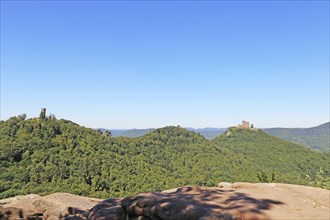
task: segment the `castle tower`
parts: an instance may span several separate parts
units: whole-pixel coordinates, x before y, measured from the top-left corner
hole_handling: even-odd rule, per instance
[[[40,118],[44,119],[45,117],[46,119],[46,108],[41,108],[40,115],[39,114]]]
[[[242,122],[242,128],[249,128],[250,127],[249,122],[248,122],[244,120]]]

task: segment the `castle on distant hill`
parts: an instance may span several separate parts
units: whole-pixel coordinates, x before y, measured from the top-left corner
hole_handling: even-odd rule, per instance
[[[243,124],[239,124],[236,126],[229,127],[225,133],[228,136],[230,136],[232,132],[231,131],[230,129],[233,128],[239,128],[248,129],[253,131],[257,131],[258,129],[253,127],[255,126],[253,124],[249,125],[251,124],[247,121],[243,120],[242,123]]]
[[[243,120],[242,123],[243,124],[239,124],[238,123],[237,128],[250,128],[250,123],[247,121]]]

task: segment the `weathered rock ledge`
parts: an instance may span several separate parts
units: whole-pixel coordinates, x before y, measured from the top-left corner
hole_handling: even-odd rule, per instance
[[[81,219],[85,218],[88,214],[89,209],[90,209],[102,200],[98,199],[79,196],[67,193],[55,193],[50,195],[45,196],[33,195],[19,196],[11,198],[0,200],[0,219],[7,220],[14,220],[18,219],[23,220],[54,220],[65,219],[67,216],[74,217],[77,219]]]
[[[330,219],[330,191],[318,188],[286,184],[264,183],[250,184],[252,183],[220,183],[218,187],[193,187],[189,186],[176,189],[167,190],[163,192],[143,193],[134,196],[121,199],[109,199],[102,201],[98,199],[82,197],[64,193],[57,193],[42,197],[36,195],[21,197],[13,199],[0,200],[0,219],[45,219],[49,220],[54,219],[81,219],[102,220],[150,219],[159,220],[201,220],[230,219],[326,219]]]

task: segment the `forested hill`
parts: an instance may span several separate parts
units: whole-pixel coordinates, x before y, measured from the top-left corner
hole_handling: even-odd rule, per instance
[[[22,115],[0,122],[0,198],[29,193],[47,194],[55,192],[69,192],[79,195],[100,197],[105,198],[127,196],[146,191],[157,191],[186,185],[215,186],[221,181],[246,181],[250,182],[271,181],[301,184],[315,184],[325,187],[325,181],[316,184],[316,180],[324,180],[329,174],[328,155],[311,150],[271,136],[261,131],[238,129],[232,129],[231,134],[219,136],[211,142],[200,135],[182,128],[173,126],[157,129],[143,136],[137,138],[117,137],[108,137],[92,129],[86,128],[66,120],[58,120],[53,117],[27,119]]]
[[[240,161],[241,160],[248,161],[248,165],[249,169],[253,169],[254,166],[257,171],[261,166],[263,178],[259,175],[263,180],[272,181],[272,177],[275,177],[275,180],[279,182],[298,182],[301,174],[311,175],[308,170],[312,170],[312,167],[323,167],[329,176],[329,153],[323,153],[308,149],[299,145],[270,135],[259,129],[252,129],[230,128],[227,133],[219,136],[211,141],[223,149],[228,150],[236,154]]]
[[[290,141],[306,146],[313,149],[318,149],[318,150],[330,152],[330,122],[314,127],[310,128],[273,128],[265,129],[263,130],[270,134],[281,138]]]

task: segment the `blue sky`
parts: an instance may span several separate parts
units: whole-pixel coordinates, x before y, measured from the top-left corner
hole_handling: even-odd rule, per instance
[[[225,127],[238,124],[241,120],[251,121],[257,127],[309,127],[329,121],[329,1],[323,1],[123,1],[47,1],[1,1],[1,120],[24,113],[29,117],[37,117],[42,106],[59,118],[66,118],[87,127],[120,128],[144,128],[177,125],[195,127]]]

